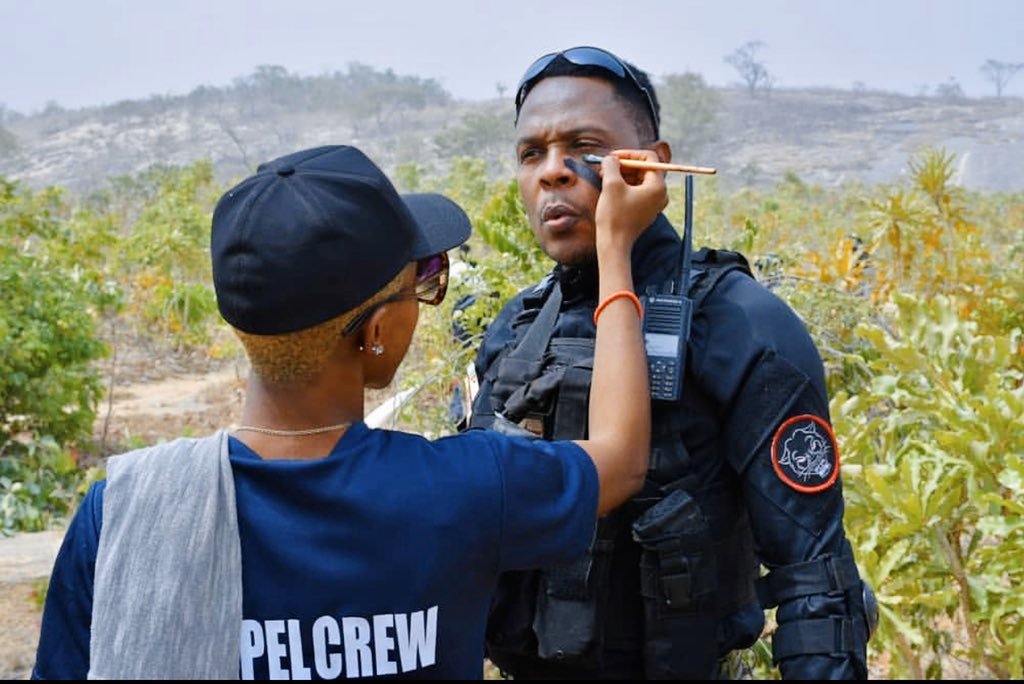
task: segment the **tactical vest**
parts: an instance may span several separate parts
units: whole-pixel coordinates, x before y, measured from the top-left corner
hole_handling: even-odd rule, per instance
[[[702,497],[703,507],[692,494],[699,483],[691,480],[689,456],[681,441],[681,396],[678,402],[653,401],[650,466],[643,490],[627,503],[599,519],[589,552],[571,565],[504,573],[492,605],[486,640],[488,657],[502,670],[526,677],[558,676],[560,667],[609,673],[608,650],[641,653],[642,669],[620,674],[650,678],[709,678],[708,658],[717,662],[723,617],[755,601],[748,571],[757,567],[747,517],[735,492]],[[593,337],[551,337],[563,298],[557,278],[547,284],[539,311],[521,313],[514,340],[498,355],[483,378],[490,381],[492,412],[476,410],[468,426],[492,429],[508,434],[551,439],[586,439],[594,342]],[[689,292],[694,312],[722,277],[735,269],[753,277],[745,258],[734,252],[703,249],[693,255]],[[615,562],[638,563],[642,610],[608,597],[637,592],[608,585]],[[710,517],[730,521],[727,535],[711,535]]]

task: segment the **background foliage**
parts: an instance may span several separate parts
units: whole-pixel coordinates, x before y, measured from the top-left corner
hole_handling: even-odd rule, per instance
[[[925,149],[908,161],[906,181],[877,187],[850,183],[826,190],[787,173],[769,190],[723,189],[714,177],[697,179],[694,244],[738,249],[751,258],[759,279],[795,308],[817,342],[826,366],[833,422],[840,442],[849,534],[862,572],[878,593],[883,620],[870,646],[872,662],[893,678],[953,678],[966,672],[981,677],[1021,678],[1024,655],[1022,580],[1024,573],[1024,307],[1024,193],[971,193],[952,183],[956,159],[941,149]],[[10,181],[0,181],[0,517],[3,533],[60,525],[95,472],[82,464],[114,447],[96,442],[92,424],[105,386],[104,359],[131,345],[203,355],[233,354],[238,348],[224,342],[209,280],[208,227],[213,204],[225,187],[214,179],[208,162],[184,167],[155,167],[142,174],[112,179],[103,191],[69,204],[58,189],[31,192]],[[472,153],[497,123],[482,116],[465,120],[438,141],[452,156],[443,172],[414,163],[400,165],[393,176],[402,191],[443,191],[468,209],[476,230],[466,249],[455,253],[450,295],[440,307],[423,309],[415,343],[392,389],[409,393],[395,425],[436,435],[454,431],[454,417],[476,341],[503,302],[550,270],[526,223],[515,181]],[[758,678],[773,678],[764,641],[749,656]],[[682,182],[672,187],[668,217],[682,227]],[[368,87],[406,89],[410,84],[368,73]],[[261,88],[280,75],[269,70],[236,87]],[[692,100],[702,83],[684,78],[675,85]],[[357,67],[343,78],[359,80]]]

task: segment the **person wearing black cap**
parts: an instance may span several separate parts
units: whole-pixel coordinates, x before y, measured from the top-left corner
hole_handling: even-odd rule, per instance
[[[439,303],[445,295],[448,250],[466,241],[471,228],[465,212],[440,194],[399,195],[381,170],[354,146],[327,146],[295,153],[264,164],[220,199],[213,214],[211,240],[213,279],[220,313],[241,338],[252,366],[240,425],[202,438],[182,438],[109,458],[104,480],[90,488],[70,524],[50,578],[33,678],[184,679],[321,679],[387,676],[452,679],[483,677],[483,633],[488,604],[500,571],[563,561],[583,551],[592,537],[596,517],[636,492],[647,466],[646,450],[631,448],[650,439],[637,303],[629,289],[631,244],[668,201],[664,182],[657,173],[620,172],[616,158],[602,166],[605,188],[598,211],[598,248],[605,302],[599,328],[592,434],[587,440],[548,442],[481,432],[436,438],[369,428],[363,421],[365,387],[386,387],[406,353],[418,319],[418,303]],[[633,372],[626,382],[613,375],[614,366]]]
[[[500,670],[516,679],[554,678],[698,679],[742,676],[736,657],[762,635],[766,609],[777,607],[772,651],[782,678],[838,679],[867,677],[866,645],[874,618],[870,589],[861,579],[843,526],[844,508],[837,443],[831,427],[823,364],[803,323],[789,306],[753,278],[742,255],[705,248],[693,253],[689,278],[679,233],[661,214],[633,246],[634,292],[692,312],[692,319],[662,313],[648,321],[653,362],[652,427],[650,470],[641,493],[600,519],[591,548],[571,563],[503,574],[486,629],[486,654]],[[532,429],[548,439],[573,439],[587,434],[586,401],[592,398],[588,345],[595,334],[591,316],[600,299],[595,254],[595,211],[602,184],[584,155],[608,155],[618,148],[648,149],[662,162],[672,162],[670,146],[659,135],[660,107],[648,75],[603,48],[579,46],[541,56],[526,70],[515,92],[519,190],[534,234],[555,265],[548,277],[509,301],[486,331],[475,362],[479,390],[471,409],[470,428],[508,430],[507,425]],[[658,364],[680,368],[678,376],[660,372]]]

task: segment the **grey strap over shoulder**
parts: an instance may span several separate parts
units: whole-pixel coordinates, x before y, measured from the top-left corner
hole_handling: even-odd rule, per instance
[[[202,439],[181,439],[109,458],[103,504],[103,518],[96,564],[90,647],[89,679],[237,679],[239,675],[239,644],[242,613],[241,556],[233,477],[228,456],[227,433],[222,430]]]

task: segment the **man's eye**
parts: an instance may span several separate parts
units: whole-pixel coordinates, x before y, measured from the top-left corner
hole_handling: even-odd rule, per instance
[[[540,155],[540,151],[535,148],[526,148],[521,150],[519,154],[519,159],[520,163],[522,163],[536,159]]]
[[[579,140],[574,142],[573,147],[578,150],[584,151],[597,150],[605,150],[604,146],[599,142],[592,140]]]

